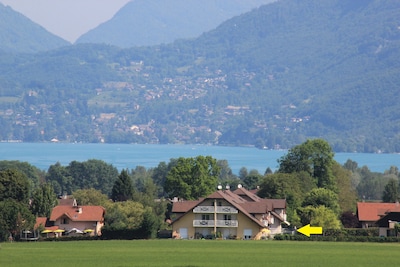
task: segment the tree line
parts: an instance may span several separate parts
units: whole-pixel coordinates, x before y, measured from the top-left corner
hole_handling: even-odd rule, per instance
[[[383,173],[370,172],[367,166],[359,167],[357,163],[349,159],[343,166],[334,160],[334,154],[329,144],[324,139],[312,139],[294,147],[278,160],[279,167],[274,173],[268,166],[264,174],[242,167],[237,175],[233,174],[226,160],[217,160],[210,156],[199,156],[192,158],[176,158],[166,162],[161,162],[154,168],[147,168],[140,166],[130,170],[126,169],[119,171],[112,165],[100,160],[93,159],[82,162],[72,161],[66,167],[58,163],[50,166],[47,171],[40,170],[26,162],[12,161],[0,161],[0,205],[2,212],[0,216],[0,241],[5,239],[10,235],[17,236],[23,229],[32,229],[35,222],[35,217],[49,217],[52,209],[57,203],[57,199],[63,195],[72,195],[80,205],[101,205],[107,209],[104,230],[120,231],[126,229],[141,230],[146,238],[154,238],[158,230],[168,228],[166,221],[170,219],[171,199],[176,198],[189,200],[207,196],[219,186],[235,188],[240,184],[249,190],[258,189],[257,194],[264,198],[286,198],[288,220],[294,227],[310,223],[333,229],[343,227],[357,227],[358,223],[355,214],[357,201],[375,201],[396,202],[399,197],[399,169],[393,166]]]

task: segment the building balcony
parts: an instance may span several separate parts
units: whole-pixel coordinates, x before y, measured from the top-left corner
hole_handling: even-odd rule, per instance
[[[193,226],[196,227],[238,227],[238,221],[236,220],[215,220],[217,221],[211,220],[194,220],[193,222]],[[216,221],[216,226],[215,224]]]
[[[217,206],[216,208],[213,206],[198,206],[193,209],[194,214],[195,213],[212,213],[217,212],[215,213],[232,214],[237,214],[238,212],[238,210],[232,207],[228,206]]]

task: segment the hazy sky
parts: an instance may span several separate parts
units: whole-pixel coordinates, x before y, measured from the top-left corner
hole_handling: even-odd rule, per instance
[[[45,28],[50,32],[59,36],[68,41],[73,42],[81,35],[89,30],[94,28],[101,23],[106,21],[113,17],[114,14],[130,0],[0,0],[0,3],[10,6],[14,10],[19,12]]]

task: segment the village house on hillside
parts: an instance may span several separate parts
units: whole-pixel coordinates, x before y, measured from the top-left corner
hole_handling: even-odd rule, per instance
[[[70,235],[82,234],[95,235],[101,235],[101,228],[103,227],[104,223],[105,208],[101,206],[81,206],[77,204],[76,200],[64,197],[59,200],[59,206],[54,207],[49,218],[37,218],[37,222],[36,229],[40,224],[46,229],[41,233],[50,233],[59,236],[67,234]]]
[[[233,192],[229,190],[219,190],[204,198],[194,201],[176,201],[173,203],[172,214],[173,214],[172,229],[174,237],[183,239],[200,238],[211,238],[218,237],[226,239],[232,238],[237,239],[258,239],[267,238],[276,234],[282,233],[282,223],[290,224],[286,220],[286,199],[262,199],[255,194],[239,186],[239,188]]]

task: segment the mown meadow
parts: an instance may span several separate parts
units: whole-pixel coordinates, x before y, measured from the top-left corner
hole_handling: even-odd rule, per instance
[[[361,243],[317,242],[277,241],[188,240],[140,240],[128,241],[113,241],[81,241],[59,242],[17,242],[0,244],[0,266],[12,267],[17,266],[43,267],[50,266],[54,267],[73,266],[97,267],[104,266],[127,266],[200,267],[225,266],[234,267],[250,266],[254,267],[269,266],[322,266],[326,267],[333,266],[398,266],[398,254],[400,247],[400,243]]]

